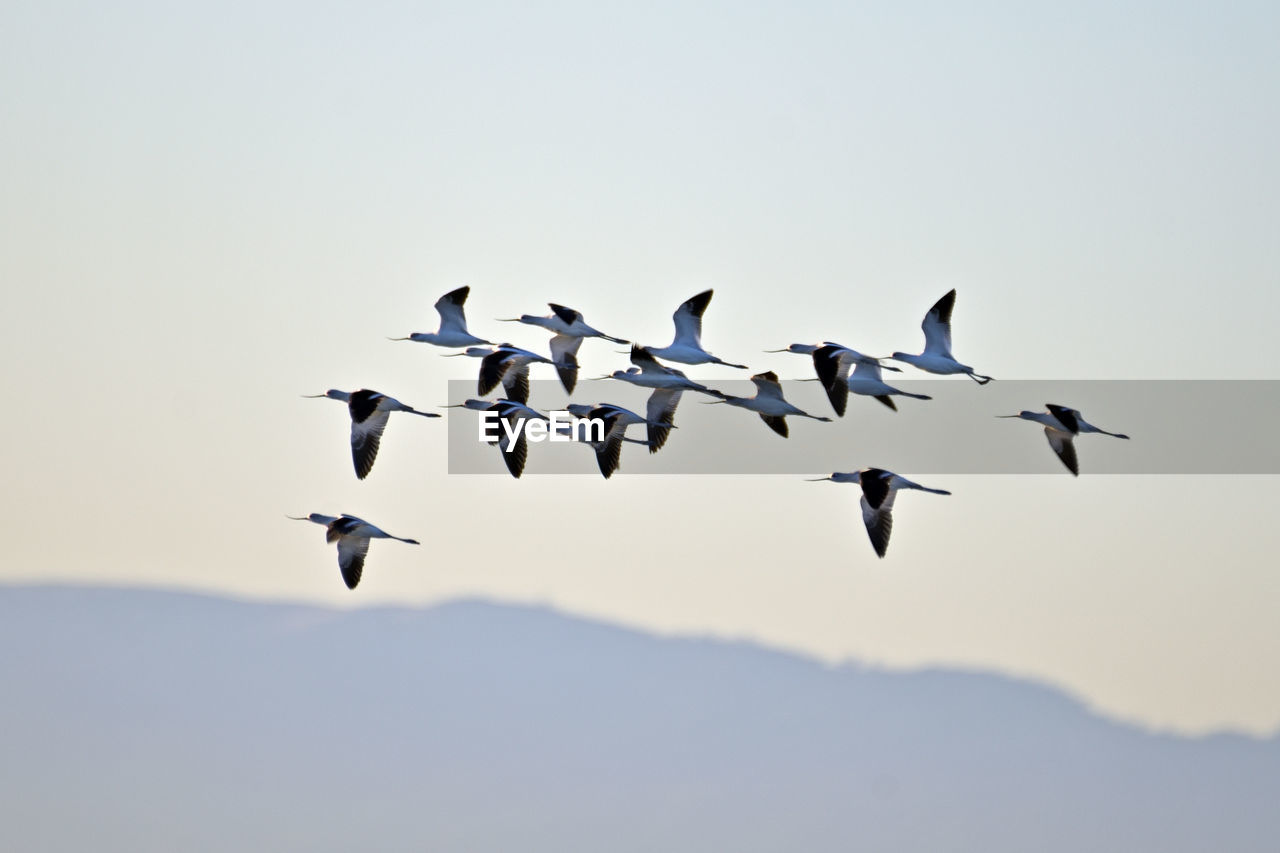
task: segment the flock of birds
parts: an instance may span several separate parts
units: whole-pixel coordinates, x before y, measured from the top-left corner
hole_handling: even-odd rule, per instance
[[[772,370],[751,376],[757,392],[751,397],[732,396],[692,380],[663,361],[692,365],[712,364],[741,369],[749,368],[717,358],[702,345],[702,319],[714,292],[708,289],[683,302],[673,315],[674,338],[668,347],[647,347],[605,334],[586,323],[581,312],[551,302],[549,316],[524,315],[506,321],[542,327],[552,333],[548,356],[476,336],[468,330],[464,309],[470,287],[461,287],[443,295],[434,306],[440,317],[439,329],[391,339],[462,350],[448,355],[480,358],[478,396],[457,406],[490,414],[506,424],[493,440],[513,477],[521,477],[527,457],[526,425],[533,422],[553,423],[549,416],[529,407],[529,369],[537,363],[553,366],[566,392],[572,394],[578,383],[578,351],[587,337],[630,346],[631,367],[597,378],[621,381],[651,390],[644,415],[610,403],[568,404],[565,409],[585,426],[593,420],[603,429],[577,429],[565,438],[592,446],[601,474],[607,479],[618,469],[623,443],[638,443],[656,454],[667,442],[682,395],[688,391],[706,395],[721,403],[756,413],[771,430],[786,439],[789,434],[787,416],[829,422],[831,418],[806,412],[785,401],[778,376]],[[957,293],[953,288],[932,306],[921,322],[926,344],[920,354],[896,352],[885,358],[869,356],[837,343],[793,344],[779,351],[809,356],[836,415],[844,417],[849,394],[868,396],[896,411],[894,396],[928,400],[929,396],[904,391],[884,382],[883,371],[902,372],[884,361],[902,362],[934,375],[965,375],[981,385],[993,380],[957,360],[952,353],[951,317]],[[349,392],[332,389],[321,395],[308,395],[346,402],[351,420],[350,443],[355,474],[362,480],[371,472],[389,416],[396,411],[435,419],[439,414],[421,411],[369,388]],[[835,473],[817,480],[860,485],[862,518],[876,555],[885,557],[893,524],[892,509],[898,491],[915,490],[948,496],[950,491],[925,487],[887,469],[867,468],[860,471]],[[336,543],[342,575],[348,589],[359,584],[370,540],[380,537],[418,545],[416,540],[393,536],[357,516],[312,514],[296,518],[325,526],[327,543]],[[1073,439],[1081,433],[1099,433],[1127,440],[1127,435],[1107,431],[1087,423],[1077,409],[1049,403],[1046,411],[997,416],[1041,423],[1051,449],[1074,476],[1080,473]],[[628,427],[645,425],[645,439],[627,437]],[[504,395],[496,399],[483,399],[501,385]]]

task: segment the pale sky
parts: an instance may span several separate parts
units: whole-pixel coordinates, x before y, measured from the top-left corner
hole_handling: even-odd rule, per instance
[[[904,4],[868,9],[848,4],[424,4],[116,4],[8,3],[0,17],[0,262],[4,469],[1,581],[159,586],[346,606],[422,604],[468,596],[537,603],[659,631],[747,638],[833,660],[1004,671],[1063,687],[1107,714],[1166,730],[1275,732],[1280,726],[1280,651],[1275,477],[908,476],[954,491],[950,499],[904,494],[888,559],[874,559],[851,491],[767,477],[527,477],[447,476],[444,422],[392,420],[370,479],[353,478],[342,406],[298,395],[370,386],[424,409],[446,403],[446,380],[474,377],[476,362],[384,338],[435,328],[434,300],[459,284],[473,287],[467,311],[475,332],[545,349],[544,332],[492,322],[561,301],[610,334],[665,345],[677,303],[714,286],[703,339],[721,357],[803,377],[804,360],[761,350],[831,338],[868,352],[919,351],[922,312],[954,286],[956,356],[1001,379],[1279,378],[1280,208],[1280,12],[1274,4]],[[283,518],[311,512],[352,512],[424,545],[374,542],[361,587],[348,593],[320,529]],[[586,375],[626,366],[614,345],[588,340],[580,355]],[[855,441],[835,470],[879,462]],[[691,368],[706,381],[742,376],[725,368]],[[624,472],[644,472],[643,453],[624,458]]]

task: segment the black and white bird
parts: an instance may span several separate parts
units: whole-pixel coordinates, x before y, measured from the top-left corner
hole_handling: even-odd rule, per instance
[[[885,383],[882,377],[882,365],[879,359],[865,355],[838,344],[828,343],[812,351],[812,359],[819,378],[837,415],[842,417],[845,413],[849,393],[873,397],[892,410],[898,409],[891,396],[897,395],[926,400],[932,399],[927,395],[907,392]],[[889,366],[890,371],[899,369]]]
[[[469,294],[469,286],[464,286],[447,293],[438,299],[434,306],[440,317],[439,329],[435,332],[415,332],[406,337],[390,338],[397,341],[406,340],[450,348],[490,344],[491,342],[470,333],[467,328],[464,310],[464,305]]]
[[[596,337],[620,344],[628,345],[629,341],[604,334],[586,323],[580,311],[554,303],[547,303],[553,312],[549,315],[539,316],[525,314],[518,318],[506,319],[501,322],[517,322],[542,327],[554,333],[549,345],[553,359],[557,364],[557,372],[566,391],[571,394],[576,385],[578,369],[577,354],[584,338]]]
[[[349,589],[355,589],[361,579],[364,564],[370,541],[374,538],[394,539],[409,544],[421,544],[416,540],[394,536],[357,517],[347,514],[337,517],[312,513],[305,517],[289,517],[295,520],[311,521],[326,527],[326,543],[337,543],[339,565],[343,579]]]
[[[439,414],[419,411],[387,395],[368,389],[362,389],[352,392],[331,389],[320,395],[302,395],[308,398],[329,398],[347,403],[351,421],[350,442],[355,473],[360,480],[366,478],[373,467],[379,448],[381,438],[391,412],[404,412],[430,418],[440,417]]]
[[[1068,470],[1076,477],[1079,473],[1078,461],[1074,445],[1074,437],[1081,433],[1099,433],[1122,439],[1129,439],[1128,435],[1111,432],[1098,428],[1084,421],[1077,409],[1054,404],[1046,404],[1048,412],[1035,412],[1024,410],[1015,415],[1002,415],[996,417],[1005,418],[1017,418],[1040,423],[1043,427],[1049,445]]]
[[[895,351],[889,358],[910,364],[926,372],[942,375],[964,374],[980,384],[987,384],[993,377],[977,374],[973,368],[956,360],[952,354],[951,317],[955,302],[956,290],[952,289],[935,303],[925,316],[921,326],[925,336],[925,349],[919,356]]]
[[[647,348],[633,345],[631,351],[631,361],[634,366],[625,371],[619,370],[603,378],[610,378],[653,389],[648,399],[646,410],[649,451],[655,454],[665,443],[674,422],[675,412],[684,391],[694,391],[720,398],[720,393],[690,379],[680,370],[663,365],[656,360]]]
[[[783,438],[787,438],[789,433],[785,417],[790,416],[805,417],[824,422],[830,422],[831,418],[809,414],[784,400],[779,379],[773,371],[753,375],[751,379],[757,390],[755,396],[747,398],[718,393],[719,399],[711,402],[721,402],[758,413],[766,425]]]
[[[528,403],[530,390],[529,381],[529,369],[532,364],[539,363],[550,364],[558,368],[570,366],[508,343],[502,343],[495,346],[483,347],[470,347],[460,353],[449,354],[453,356],[468,356],[481,358],[481,366],[476,389],[481,396],[487,395],[501,383],[506,393],[506,399],[522,403]]]
[[[656,421],[620,406],[606,403],[594,404],[569,404],[565,409],[570,415],[590,421],[598,419],[603,424],[602,436],[590,435],[591,424],[583,424],[582,429],[588,431],[588,435],[574,435],[574,439],[589,444],[595,450],[598,466],[602,475],[607,479],[619,468],[621,448],[624,442],[646,444],[652,448],[652,438],[643,440],[626,437],[626,430],[631,425],[644,424],[650,429],[663,429],[662,440],[666,439],[666,431],[674,427],[670,422]]]
[[[680,305],[673,315],[675,334],[671,345],[662,348],[648,347],[649,352],[654,357],[691,365],[712,363],[742,369],[748,369],[746,365],[729,363],[710,353],[704,349],[701,342],[702,322],[703,315],[711,300],[714,290],[708,289],[692,297]]]
[[[494,401],[475,399],[469,399],[461,403],[446,408],[465,408],[476,411],[490,412],[501,422],[495,429],[497,437],[491,440],[490,444],[498,447],[509,473],[516,478],[521,478],[527,459],[527,438],[524,426],[531,421],[550,422],[548,416],[529,407],[521,401],[502,399]]]
[[[892,510],[897,492],[904,489],[921,491],[942,495],[951,495],[949,491],[926,487],[886,470],[877,468],[868,468],[860,471],[848,472],[836,472],[825,478],[816,478],[813,482],[830,481],[840,483],[855,483],[860,485],[863,493],[860,502],[864,524],[874,549],[879,557],[883,558],[886,554],[893,525]]]

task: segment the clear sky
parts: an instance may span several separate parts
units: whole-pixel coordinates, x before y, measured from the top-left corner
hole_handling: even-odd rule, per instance
[[[1280,725],[1280,651],[1274,477],[946,477],[954,498],[904,495],[889,560],[875,561],[856,513],[856,494],[774,477],[562,477],[448,477],[443,421],[392,422],[370,479],[352,477],[342,407],[298,395],[370,386],[423,408],[445,403],[446,379],[474,376],[475,362],[384,337],[435,328],[434,300],[467,283],[474,330],[543,348],[544,333],[491,322],[562,301],[613,335],[666,344],[676,303],[715,286],[704,339],[717,354],[789,376],[805,375],[802,360],[760,350],[829,337],[873,353],[918,348],[923,310],[956,286],[956,355],[1000,379],[1279,378],[1280,223],[1280,11],[1273,3],[944,4],[540,3],[217,4],[9,2],[0,14],[0,351],[4,399],[1,579],[162,586],[349,606],[424,603],[471,595],[537,602],[655,630],[749,638],[831,659],[995,669],[1062,685],[1106,712],[1164,729],[1274,732]],[[374,543],[361,588],[347,592],[320,530],[283,519],[312,511],[357,513],[424,546]],[[591,340],[580,353],[587,372],[626,366],[614,346]],[[876,462],[852,434],[847,469]],[[709,380],[738,374],[711,367],[690,371]]]

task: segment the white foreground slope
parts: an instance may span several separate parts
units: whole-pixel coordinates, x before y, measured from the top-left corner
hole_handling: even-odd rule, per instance
[[[995,851],[1274,850],[1280,835],[1280,743],[1227,736],[1199,739],[1154,736],[1095,717],[1060,693],[994,676],[939,672],[896,674],[820,665],[752,647],[705,641],[662,639],[531,609],[465,602],[422,611],[384,610],[343,613],[155,592],[3,587],[0,591],[0,757],[0,806],[6,850],[180,850],[687,851],[902,850]]]

